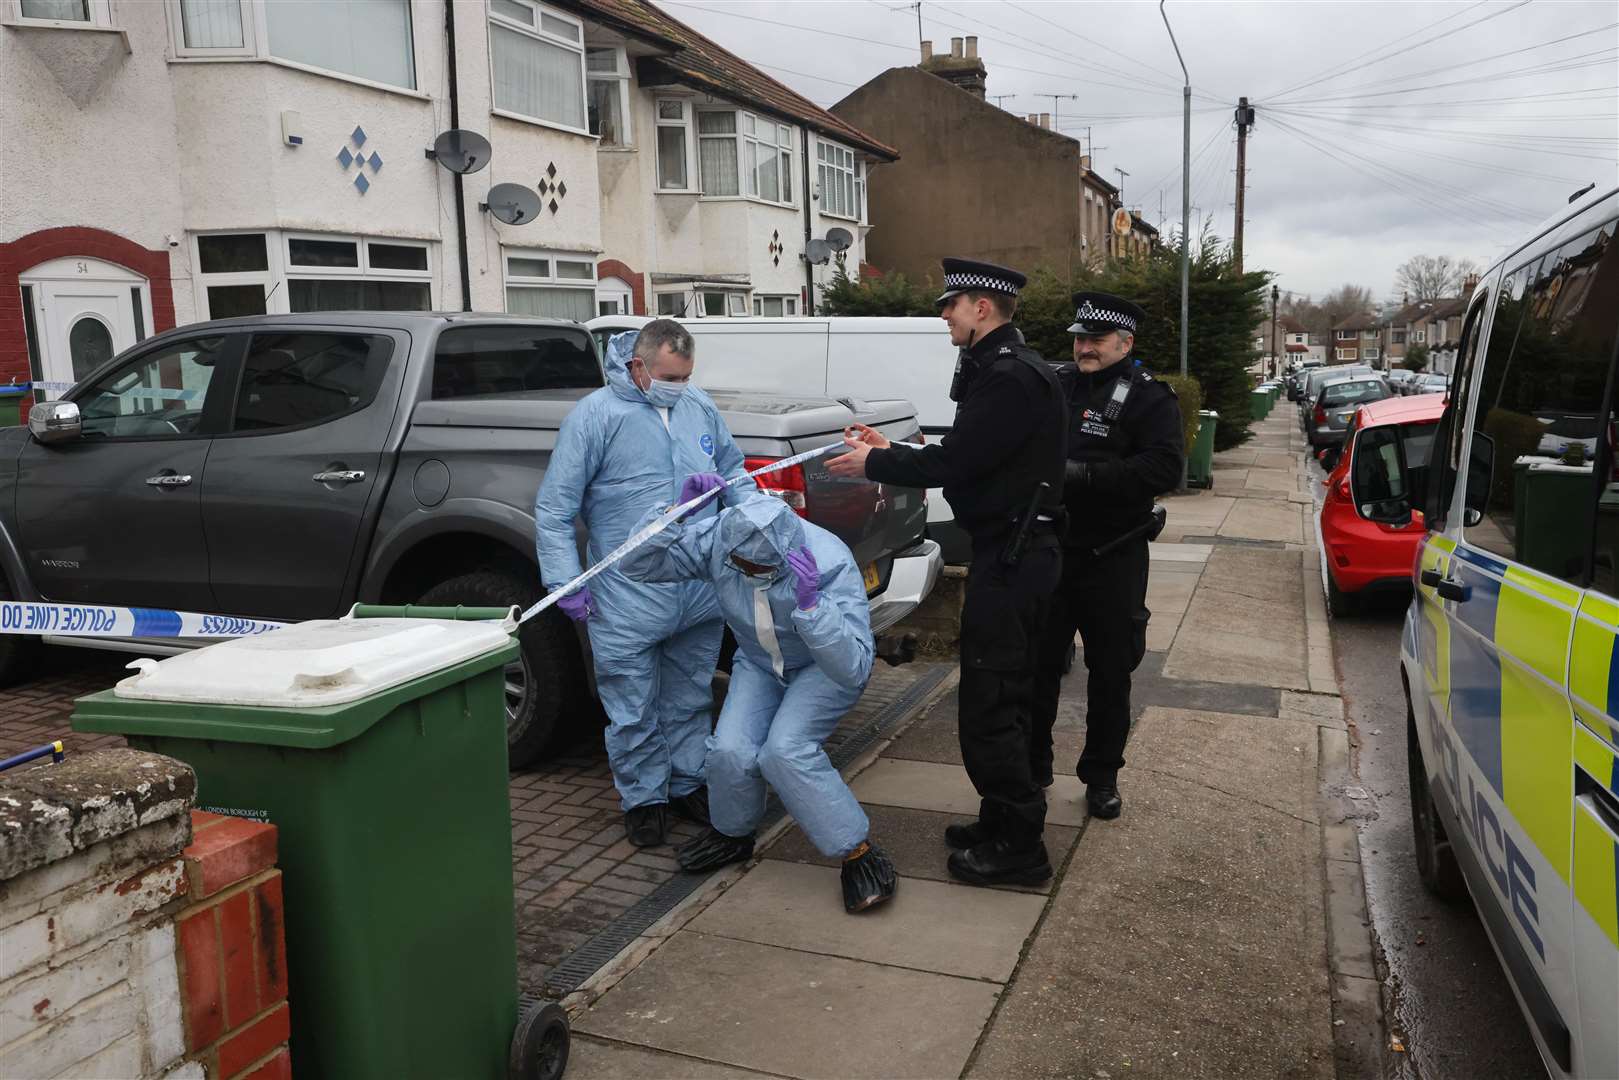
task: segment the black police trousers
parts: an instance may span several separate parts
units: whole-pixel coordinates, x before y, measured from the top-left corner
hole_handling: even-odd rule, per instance
[[[961,667],[958,732],[965,768],[981,799],[980,820],[1020,846],[1032,846],[1042,836],[1045,814],[1045,792],[1030,771],[1036,651],[1052,595],[1061,576],[1061,551],[1054,536],[1049,533],[1033,536],[1015,567],[1002,562],[1007,536],[975,537],[961,620]]]
[[[1076,771],[1084,784],[1113,785],[1124,762],[1124,751],[1131,727],[1131,675],[1145,655],[1147,621],[1150,615],[1145,603],[1149,565],[1149,544],[1144,538],[1130,542],[1098,558],[1085,549],[1065,549],[1061,583],[1054,597],[1038,650],[1033,731],[1031,737],[1031,770],[1037,781],[1050,781],[1053,765],[1053,728],[1057,713],[1064,667],[1077,629],[1082,640],[1088,679],[1086,738]]]

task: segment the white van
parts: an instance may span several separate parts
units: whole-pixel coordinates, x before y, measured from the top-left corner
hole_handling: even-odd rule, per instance
[[[906,399],[914,404],[924,436],[934,440],[948,431],[954,419],[956,405],[948,396],[958,352],[942,319],[915,317],[712,317],[680,319],[698,344],[696,383],[707,388],[746,389],[837,399]],[[971,555],[965,534],[954,525],[952,512],[937,488],[928,493],[928,535],[942,546],[946,563],[966,563]],[[652,319],[646,316],[607,315],[586,323],[603,349],[611,334],[639,329]]]

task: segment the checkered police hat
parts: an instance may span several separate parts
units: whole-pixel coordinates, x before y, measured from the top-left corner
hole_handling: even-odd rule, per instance
[[[941,305],[956,295],[971,290],[984,290],[1003,293],[1016,297],[1027,280],[1025,275],[1017,271],[991,263],[959,258],[943,258],[945,292],[934,302]]]
[[[1078,292],[1071,299],[1076,308],[1073,324],[1066,329],[1069,334],[1097,335],[1121,330],[1134,335],[1146,316],[1145,310],[1131,301],[1103,292]]]

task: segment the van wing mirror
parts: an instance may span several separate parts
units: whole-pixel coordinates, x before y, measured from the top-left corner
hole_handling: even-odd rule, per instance
[[[76,439],[82,434],[82,422],[78,405],[72,402],[53,401],[36,404],[30,409],[28,424],[32,437],[42,444],[52,444]]]

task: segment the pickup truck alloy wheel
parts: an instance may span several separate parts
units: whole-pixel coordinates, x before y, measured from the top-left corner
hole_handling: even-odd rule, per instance
[[[562,719],[581,708],[586,686],[577,634],[565,616],[553,608],[522,625],[518,634],[521,657],[505,669],[505,714],[510,768],[517,769],[534,763],[564,726]],[[526,608],[543,595],[536,571],[531,583],[504,569],[484,569],[444,581],[426,591],[416,602],[429,606],[456,605]]]

